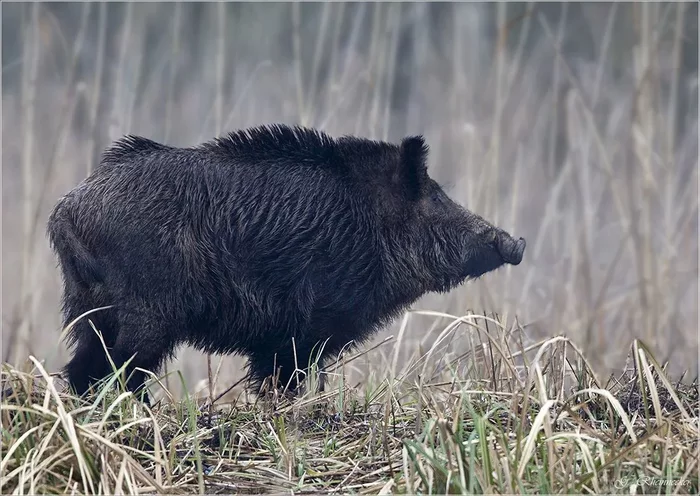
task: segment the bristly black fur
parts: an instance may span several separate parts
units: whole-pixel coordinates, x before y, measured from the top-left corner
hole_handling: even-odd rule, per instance
[[[101,165],[113,165],[123,163],[132,158],[136,159],[141,156],[150,152],[168,150],[170,147],[142,137],[133,135],[126,135],[116,141],[109,147],[105,151],[102,156]]]
[[[208,144],[220,147],[224,150],[239,153],[261,155],[281,156],[287,158],[294,156],[317,158],[332,158],[336,144],[334,140],[324,132],[297,126],[278,125],[261,126],[229,133],[223,138],[216,138]]]
[[[349,164],[343,157],[348,149],[353,156],[360,155],[369,157],[398,151],[398,146],[363,138],[345,136],[335,139],[324,132],[299,126],[290,126],[278,124],[250,128],[229,133],[223,137],[215,138],[193,148],[237,156],[256,161],[262,166],[272,164],[280,166],[288,165],[294,167],[301,165],[326,166],[345,173]]]
[[[101,166],[57,203],[49,218],[48,233],[64,279],[63,307],[65,325],[92,308],[112,306],[89,317],[102,334],[117,368],[131,357],[129,389],[138,390],[146,377],[134,367],[155,370],[185,342],[209,353],[239,353],[248,357],[250,374],[258,386],[277,363],[284,386],[296,367],[306,368],[313,348],[325,342],[321,365],[351,341],[360,344],[428,291],[446,291],[505,264],[504,256],[518,258],[513,239],[478,216],[456,205],[427,174],[428,147],[422,137],[410,137],[394,144],[347,136],[336,139],[314,129],[274,125],[234,132],[190,148],[176,148],[135,136],[126,136],[104,151]],[[69,337],[75,351],[66,368],[71,385],[80,393],[111,371],[101,344],[86,320],[77,323]]]

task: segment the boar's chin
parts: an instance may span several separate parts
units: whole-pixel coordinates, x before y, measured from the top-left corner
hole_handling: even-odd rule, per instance
[[[478,278],[483,275],[499,268],[507,263],[497,249],[493,246],[486,245],[482,247],[477,251],[471,253],[463,268],[463,280],[469,280]]]
[[[445,293],[470,280],[476,279],[485,274],[499,268],[507,263],[495,248],[488,247],[484,247],[477,252],[472,252],[466,261],[461,265],[457,271],[454,271],[454,267],[444,267],[440,274],[433,278],[432,285],[428,290],[440,293]]]

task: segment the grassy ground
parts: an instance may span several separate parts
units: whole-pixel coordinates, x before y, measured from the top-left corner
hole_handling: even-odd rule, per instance
[[[367,349],[348,354],[322,372],[328,374],[330,384],[325,393],[308,393],[292,401],[279,391],[265,391],[255,397],[218,385],[208,399],[169,400],[164,389],[150,409],[120,387],[117,373],[94,396],[83,400],[67,394],[63,381],[48,374],[39,361],[31,358],[31,370],[21,371],[6,365],[2,374],[3,387],[12,391],[2,402],[2,458],[0,472],[3,494],[76,493],[85,494],[134,493],[301,493],[339,491],[346,493],[617,493],[698,494],[698,381],[672,381],[642,342],[636,341],[631,345],[627,371],[618,377],[598,378],[585,359],[567,338],[555,337],[524,349],[518,346],[520,329],[490,317],[469,315],[452,320],[429,350],[420,350],[403,368],[395,359],[390,369],[372,374],[375,379],[360,385],[347,383],[343,371]],[[466,328],[473,331],[474,343],[469,353],[457,356],[442,348],[456,331]]]

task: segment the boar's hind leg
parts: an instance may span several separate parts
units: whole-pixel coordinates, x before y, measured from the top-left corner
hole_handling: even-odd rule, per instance
[[[100,380],[110,374],[111,368],[105,350],[105,346],[108,350],[114,345],[117,330],[113,309],[104,309],[87,315],[75,322],[68,334],[69,341],[74,347],[72,358],[64,368],[69,382],[78,395],[82,395],[86,392],[92,382]],[[63,326],[66,327],[86,312],[100,307],[107,306],[107,302],[102,300],[99,293],[83,285],[77,284],[67,276],[65,285]],[[100,331],[104,345],[94,330]]]
[[[128,365],[125,369],[126,387],[138,397],[142,397],[143,401],[148,404],[149,400],[147,392],[143,387],[146,377],[145,372],[135,369],[137,368],[155,372],[159,369],[165,359],[173,353],[175,345],[171,328],[167,322],[154,311],[142,308],[124,308],[119,310],[119,334],[114,347],[115,364],[118,368],[131,359]]]

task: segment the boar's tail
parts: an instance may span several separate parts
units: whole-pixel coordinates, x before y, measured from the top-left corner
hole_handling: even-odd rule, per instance
[[[104,273],[98,262],[82,240],[77,235],[75,225],[61,201],[50,215],[47,228],[49,238],[53,249],[58,256],[61,267],[66,277],[70,277],[76,283],[87,286],[104,281]]]

